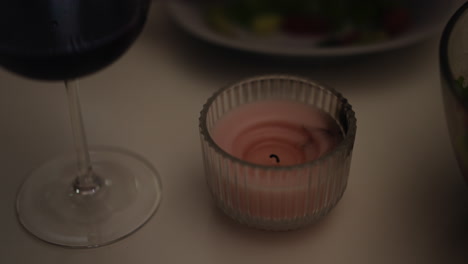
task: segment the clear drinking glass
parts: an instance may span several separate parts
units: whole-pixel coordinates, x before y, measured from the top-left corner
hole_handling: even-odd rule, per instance
[[[446,26],[441,39],[440,48],[440,65],[442,92],[445,109],[446,118],[453,148],[460,168],[466,182],[468,183],[468,2],[467,2],[459,8],[449,21]]]
[[[286,230],[298,228],[315,221],[324,216],[337,204],[346,189],[356,131],[356,118],[351,106],[343,96],[332,89],[303,78],[285,75],[268,75],[247,79],[219,90],[209,99],[201,111],[200,124],[201,141],[207,182],[213,197],[217,204],[227,215],[240,222],[253,227],[270,230]]]
[[[149,9],[149,0],[62,0],[58,1],[40,0],[0,0],[0,66],[24,77],[50,81],[65,80],[76,153],[58,157],[33,170],[22,185],[18,193],[16,205],[18,219],[27,231],[47,242],[58,245],[72,247],[93,247],[105,245],[123,238],[134,232],[150,219],[156,210],[161,200],[161,185],[158,174],[151,164],[141,157],[130,152],[113,148],[88,148],[79,102],[77,78],[94,73],[116,61],[131,45],[143,29]]]

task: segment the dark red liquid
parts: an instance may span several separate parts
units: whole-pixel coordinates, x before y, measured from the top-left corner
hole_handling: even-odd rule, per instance
[[[0,65],[9,70],[26,77],[45,80],[62,80],[78,78],[95,72],[109,65],[122,55],[130,46],[140,33],[145,23],[149,5],[149,0],[1,0],[0,5]]]

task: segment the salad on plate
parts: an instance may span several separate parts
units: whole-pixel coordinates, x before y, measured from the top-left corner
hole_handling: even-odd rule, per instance
[[[249,34],[259,38],[266,38],[278,35],[285,35],[296,38],[313,38],[317,39],[316,45],[323,47],[338,47],[356,45],[374,44],[395,38],[407,31],[411,26],[412,18],[408,0],[203,0],[202,7],[204,19],[210,28],[220,34],[234,38],[240,35]]]

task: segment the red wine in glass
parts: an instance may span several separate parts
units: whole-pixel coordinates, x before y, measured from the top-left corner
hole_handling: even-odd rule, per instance
[[[157,209],[161,199],[161,184],[156,170],[143,158],[133,153],[115,148],[88,149],[79,103],[77,78],[95,73],[114,62],[129,48],[139,35],[145,24],[150,4],[149,0],[2,0],[0,4],[0,65],[5,69],[25,77],[42,80],[64,80],[66,85],[72,126],[75,142],[76,153],[72,155],[64,155],[47,162],[32,172],[22,185],[18,194],[16,206],[19,221],[30,233],[47,242],[58,245],[81,248],[102,246],[119,240],[131,234],[147,222]]]
[[[0,62],[3,67],[26,77],[48,80],[67,80],[93,73],[107,66],[113,62],[127,50],[137,37],[145,24],[148,7],[148,0],[15,0],[5,0],[0,3]]]

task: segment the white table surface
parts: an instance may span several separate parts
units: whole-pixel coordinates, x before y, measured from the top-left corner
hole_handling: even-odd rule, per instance
[[[24,231],[16,219],[14,206],[17,189],[29,171],[54,155],[73,149],[64,88],[62,84],[29,80],[0,70],[0,170],[1,177],[0,222],[0,263],[198,263],[202,264],[223,263],[468,263],[468,193],[456,164],[450,145],[441,101],[438,68],[438,36],[414,46],[381,54],[331,62],[314,63],[310,60],[289,60],[269,58],[216,47],[190,37],[173,24],[160,4],[154,4],[144,32],[132,48],[118,62],[97,74],[82,79],[81,101],[90,144],[119,146],[144,155],[160,172],[164,187],[163,201],[156,215],[140,230],[122,241],[96,249],[74,250],[50,245],[34,238]],[[204,102],[219,87],[249,76],[277,72],[302,75],[330,85],[344,94],[354,107],[358,121],[358,130],[348,187],[342,200],[326,218],[312,226],[292,232],[265,232],[241,226],[227,218],[214,206],[205,183],[198,132],[198,116]]]

